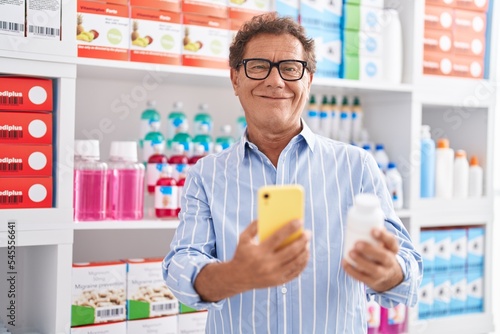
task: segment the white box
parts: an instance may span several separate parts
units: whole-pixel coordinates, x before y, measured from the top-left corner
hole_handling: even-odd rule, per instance
[[[287,16],[298,22],[299,18],[299,6],[300,0],[276,0],[275,3],[275,11],[281,16]]]
[[[484,275],[482,270],[473,270],[467,272],[467,297],[466,308],[465,313],[476,313],[483,312],[484,298]]]
[[[450,267],[450,271],[457,271],[464,272],[466,267],[467,251],[467,234],[466,229],[462,228],[458,228],[450,231],[451,239],[451,250]]]
[[[71,334],[127,334],[127,323],[123,321],[123,322],[114,323],[97,325],[88,326],[74,327],[71,328]],[[140,332],[135,332],[138,333]]]
[[[169,316],[156,318],[135,320],[131,320],[127,321],[127,333],[130,334],[178,334],[178,320],[176,315],[172,315],[174,316]]]
[[[449,274],[447,273],[434,274],[434,284],[433,307],[433,311],[432,313],[433,317],[440,317],[448,315],[449,311],[451,296],[451,284]]]
[[[25,0],[18,0],[20,1],[0,2],[0,34],[12,35],[21,37],[25,35]]]
[[[422,230],[420,233],[420,238],[419,251],[422,257],[424,274],[429,275],[434,272],[435,246],[435,239],[433,230]]]
[[[467,256],[467,265],[468,269],[475,268],[482,268],[484,264],[484,237],[485,231],[483,227],[475,227],[473,228],[469,228],[467,234],[468,251]]]
[[[424,275],[421,284],[419,288],[418,309],[418,313],[419,319],[428,319],[433,316],[434,290],[434,284],[432,275]]]
[[[199,312],[180,314],[178,316],[178,334],[204,334],[205,330],[208,312]]]
[[[467,281],[465,271],[460,272],[452,272],[450,275],[451,292],[450,309],[450,315],[462,314],[465,313],[466,304],[467,298]]]
[[[26,7],[26,18],[27,24],[26,35],[30,38],[39,38],[55,40],[61,40],[61,0],[53,0],[49,1],[45,0],[27,0]]]
[[[451,252],[451,241],[450,230],[434,230],[435,240],[435,257],[434,268],[435,272],[447,272],[450,266]]]

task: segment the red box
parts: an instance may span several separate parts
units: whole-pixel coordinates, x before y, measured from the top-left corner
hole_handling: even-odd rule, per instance
[[[451,53],[453,44],[452,34],[450,31],[444,30],[426,29],[424,32],[424,51]]]
[[[129,7],[142,7],[156,9],[164,11],[174,12],[179,13],[181,10],[181,5],[180,0],[172,0],[174,1],[168,0],[129,0]]]
[[[0,145],[0,177],[10,177],[27,176],[31,177],[52,176],[52,145]]]
[[[454,0],[454,4],[456,8],[475,11],[487,12],[488,8],[488,0]]]
[[[44,113],[36,113],[28,112],[24,113],[20,112],[0,112],[0,144],[52,144],[52,114]]]
[[[456,34],[453,41],[453,48],[455,55],[460,55],[478,57],[483,58],[485,51],[485,36],[477,36],[465,34]]]
[[[13,111],[36,111],[53,112],[53,95],[52,80],[50,79],[33,78],[25,77],[4,77],[0,76],[0,110]]]
[[[435,6],[425,5],[424,28],[425,30],[432,29],[448,30],[451,31],[453,27],[454,15],[454,8]]]
[[[426,5],[433,5],[447,7],[451,7],[449,8],[455,7],[455,4],[456,0],[427,0],[425,1]]]
[[[228,7],[226,6],[215,3],[211,4],[207,2],[198,1],[194,0],[182,0],[181,8],[183,13],[190,13],[199,14],[204,16],[208,16],[225,19],[228,18]]]
[[[0,209],[33,208],[51,208],[53,200],[53,186],[52,177],[48,177],[44,178],[0,178]]]
[[[437,75],[448,76],[452,74],[453,66],[453,62],[452,64],[453,59],[452,55],[444,53],[436,52],[424,52],[423,67],[423,74]]]
[[[453,68],[452,75],[455,76],[469,78],[479,79],[484,77],[484,62],[482,57],[472,57],[462,56],[456,55],[453,60]]]
[[[454,28],[453,28],[455,36],[462,34],[480,36],[484,37],[486,32],[487,20],[485,13],[464,10],[460,10],[456,9],[454,17]]]

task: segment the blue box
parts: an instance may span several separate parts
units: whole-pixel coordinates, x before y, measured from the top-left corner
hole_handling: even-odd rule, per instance
[[[419,288],[418,309],[418,315],[419,319],[427,319],[432,318],[433,314],[434,292],[434,284],[432,275],[424,274],[421,284]]]
[[[300,15],[300,22],[302,26],[310,28],[314,28],[321,29],[323,20],[323,13],[324,11],[323,6],[323,2],[314,0],[300,0],[299,9]]]
[[[383,14],[383,10],[376,8],[353,4],[345,3],[343,9],[342,28],[346,30],[363,31],[380,33],[382,32]]]
[[[343,5],[342,1],[333,0],[323,0],[324,2],[323,8],[322,27],[325,30],[334,30],[334,29],[338,30],[341,28],[341,24]]]
[[[451,253],[451,239],[450,230],[434,230],[435,242],[435,254],[434,271],[435,273],[448,272],[450,267]]]
[[[448,273],[440,273],[434,275],[434,296],[433,311],[432,313],[433,317],[443,317],[448,315],[450,306],[451,289],[450,278]]]
[[[458,271],[465,272],[467,256],[467,233],[466,229],[462,228],[450,230],[451,240],[451,248],[450,267],[450,271]]]
[[[482,270],[472,270],[467,272],[467,295],[466,308],[465,313],[479,313],[483,312],[484,302],[484,290],[483,283],[484,275]]]
[[[456,272],[451,272],[450,275],[451,292],[450,307],[449,314],[452,315],[462,314],[465,313],[467,298],[467,280],[465,271],[460,271]]]
[[[305,26],[308,37],[313,38],[315,43],[316,65],[316,70],[315,77],[336,78],[340,78],[341,55],[342,45],[341,47],[340,31],[338,30],[327,31],[310,26]]]
[[[369,57],[383,57],[383,39],[381,34],[359,31],[343,30],[343,51],[344,55],[364,56]]]
[[[428,275],[434,273],[435,249],[435,238],[433,230],[422,230],[420,233],[420,239],[419,250],[422,257],[423,263],[423,268],[424,274]]]
[[[482,268],[484,264],[484,237],[485,231],[483,227],[477,227],[473,228],[469,228],[467,231],[468,246],[467,261],[467,266],[468,270],[477,268],[478,269]]]
[[[291,17],[294,21],[298,22],[299,20],[299,6],[300,0],[276,0],[275,4],[276,6],[276,12],[277,12],[279,16],[286,17],[284,16]]]

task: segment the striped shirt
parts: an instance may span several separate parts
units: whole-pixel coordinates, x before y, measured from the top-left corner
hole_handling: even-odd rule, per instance
[[[366,301],[369,295],[374,295],[377,302],[386,307],[392,307],[399,303],[414,306],[417,301],[417,294],[422,275],[422,260],[412,244],[408,233],[393,209],[390,195],[385,185],[382,174],[372,156],[362,149],[316,135],[303,123],[303,131],[293,138],[281,153],[276,168],[256,146],[244,137],[228,149],[202,159],[189,170],[185,185],[179,224],[171,244],[171,250],[163,261],[163,273],[167,284],[176,297],[183,303],[198,309],[209,309],[205,332],[214,334],[231,333],[302,333],[306,334],[325,333],[367,333]],[[201,269],[209,263],[230,260],[235,251],[240,233],[257,217],[256,193],[260,186],[272,184],[299,184],[304,187],[305,203],[304,228],[312,231],[310,258],[307,266],[300,276],[282,286],[251,290],[214,303],[203,302],[194,288],[194,282]],[[341,265],[342,252],[346,228],[346,215],[357,193],[377,193],[386,217],[385,225],[397,238],[400,248],[397,258],[405,277],[401,284],[389,291],[377,293],[346,274]]]

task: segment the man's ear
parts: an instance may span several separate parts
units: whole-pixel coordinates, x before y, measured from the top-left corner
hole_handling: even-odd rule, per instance
[[[233,88],[235,96],[238,96],[239,80],[238,70],[231,68],[230,71],[230,78]]]

